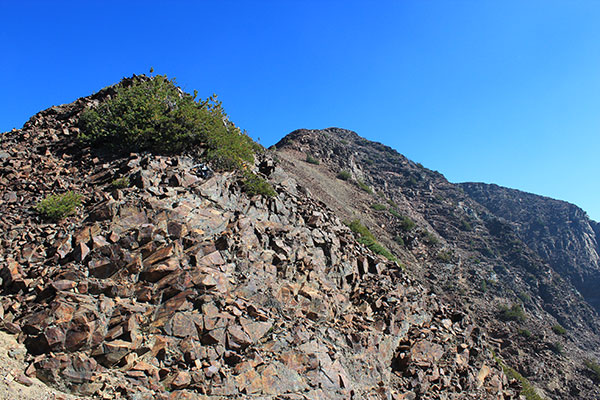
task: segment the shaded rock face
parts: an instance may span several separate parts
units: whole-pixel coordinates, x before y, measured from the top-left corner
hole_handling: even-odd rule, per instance
[[[57,387],[91,397],[141,399],[217,399],[254,397],[264,399],[433,399],[445,398],[516,399],[518,383],[507,379],[493,359],[487,333],[461,305],[442,299],[395,263],[369,251],[325,204],[310,196],[306,188],[268,158],[253,167],[264,172],[277,192],[276,198],[247,197],[236,174],[216,172],[194,157],[136,154],[120,157],[82,147],[75,141],[77,114],[90,104],[101,100],[110,90],[68,105],[52,108],[33,117],[22,130],[4,134],[0,150],[0,244],[1,291],[0,302],[0,326],[27,345],[28,372]],[[46,195],[69,190],[82,194],[85,201],[77,214],[58,223],[46,223],[33,208]],[[111,181],[129,176],[131,188],[113,188]]]
[[[520,238],[543,259],[549,262],[552,269],[568,280],[596,310],[600,310],[600,238],[598,234],[598,224],[588,218],[585,212],[578,207],[569,203],[512,189],[480,183],[465,183],[460,185],[468,195],[499,217],[511,222]]]
[[[531,381],[545,398],[595,399],[600,396],[597,386],[585,366],[585,360],[600,358],[600,319],[595,309],[594,283],[587,286],[581,281],[596,280],[598,224],[586,220],[581,211],[566,207],[551,220],[543,221],[549,233],[531,237],[525,234],[532,229],[518,217],[509,215],[500,200],[501,211],[489,206],[497,200],[473,195],[467,187],[450,183],[440,174],[411,161],[387,146],[364,139],[354,132],[338,128],[321,130],[300,129],[289,134],[272,148],[284,168],[309,190],[312,196],[328,204],[341,218],[349,220],[359,218],[422,284],[445,301],[460,307],[489,333],[492,346],[505,363]],[[523,311],[521,316],[506,313],[513,305]],[[341,170],[351,175],[349,179],[336,178]],[[566,328],[566,334],[557,333],[556,325]],[[321,163],[307,162],[307,154]],[[520,212],[532,212],[525,206]],[[400,358],[395,365],[403,365]]]

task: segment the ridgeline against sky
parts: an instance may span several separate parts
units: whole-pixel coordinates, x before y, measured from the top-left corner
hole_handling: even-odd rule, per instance
[[[50,2],[33,1],[0,3],[2,53],[4,62],[0,64],[0,132],[19,127],[35,112],[56,104],[67,103],[135,73],[147,73],[152,65],[157,72],[170,75],[189,91],[197,89],[203,98],[217,92],[234,122],[267,147],[294,129],[339,126],[357,131],[366,138],[389,144],[405,155],[445,174],[452,181],[478,181],[491,182],[573,202],[587,211],[593,219],[600,220],[598,151],[600,143],[599,91],[600,87],[600,5],[596,2],[512,1],[499,3],[447,2],[379,2],[372,4],[345,1],[259,2],[224,1],[188,2]]]

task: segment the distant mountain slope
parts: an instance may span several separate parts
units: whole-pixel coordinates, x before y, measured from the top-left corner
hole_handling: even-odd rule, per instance
[[[472,198],[484,206],[494,214],[512,222],[520,238],[543,259],[548,261],[554,270],[567,279],[580,291],[583,297],[600,312],[600,237],[598,233],[598,223],[590,220],[582,209],[570,203],[499,186],[480,183],[464,183],[459,185]]]
[[[318,199],[324,202],[345,220],[359,219],[370,228],[380,242],[387,246],[414,275],[434,293],[448,301],[459,304],[487,330],[498,345],[497,351],[516,369],[544,390],[544,396],[549,398],[596,399],[600,394],[583,362],[587,357],[597,357],[600,346],[600,320],[593,308],[574,287],[569,276],[552,267],[547,260],[525,242],[512,222],[497,215],[468,195],[463,187],[450,183],[440,174],[411,161],[387,146],[367,140],[348,130],[337,128],[319,130],[300,129],[289,134],[273,147],[280,164]],[[511,308],[524,313],[515,315],[506,309]]]

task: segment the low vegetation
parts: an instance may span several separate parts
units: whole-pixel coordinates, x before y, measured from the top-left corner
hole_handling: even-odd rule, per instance
[[[499,318],[504,321],[511,321],[524,322],[526,318],[526,315],[521,305],[516,303],[509,307],[505,305],[501,305],[499,309]]]
[[[525,329],[520,329],[519,328],[518,333],[525,338],[530,338],[532,337],[532,333],[529,330]]]
[[[564,346],[559,342],[555,342],[550,344],[550,348],[555,354],[560,355],[564,355]]]
[[[519,291],[518,296],[521,301],[526,304],[527,303],[531,303],[532,299],[530,295],[528,293],[521,291]]]
[[[116,189],[121,189],[126,188],[130,186],[130,181],[129,177],[120,177],[122,178],[117,178],[112,181],[110,186]]]
[[[89,144],[107,146],[116,151],[150,151],[160,153],[175,153],[197,149],[217,168],[231,170],[253,163],[255,153],[261,147],[231,122],[214,94],[204,101],[196,101],[196,93],[192,95],[183,92],[176,84],[174,80],[169,80],[166,76],[158,75],[151,78],[135,77],[131,80],[126,80],[115,86],[113,96],[96,107],[91,107],[82,113],[79,120],[80,139]]]
[[[391,207],[395,209],[397,209],[399,207],[397,203],[396,203],[392,200],[390,199],[385,200],[387,201],[387,202],[390,206]]]
[[[351,174],[349,171],[343,170],[337,174],[337,178],[345,181],[349,180],[351,178]]]
[[[307,154],[306,153],[306,158],[305,160],[306,162],[311,164],[318,165],[320,164],[320,161],[312,156],[313,155]]]
[[[513,379],[518,380],[522,387],[520,394],[525,397],[526,400],[544,400],[540,395],[538,395],[533,386],[529,381],[518,372],[514,369],[510,367],[505,365],[493,352],[492,354],[494,359],[501,367],[504,373],[509,379]]]
[[[355,233],[359,235],[359,242],[368,248],[375,253],[383,256],[387,258],[392,261],[398,261],[396,257],[388,250],[380,244],[377,241],[375,237],[366,226],[365,226],[357,219],[350,221],[345,224]]]
[[[416,225],[416,224],[413,220],[408,217],[404,216],[401,216],[400,219],[400,227],[405,231],[409,231],[413,229]]]
[[[358,180],[357,182],[357,186],[362,190],[370,194],[373,194],[373,190],[363,181],[362,180]]]
[[[402,217],[402,215],[394,208],[390,207],[388,211],[389,211],[391,215],[397,218],[401,219]]]
[[[387,206],[386,206],[382,204],[372,204],[371,207],[373,210],[378,211],[383,211],[387,210]]]
[[[471,225],[468,220],[463,219],[462,221],[461,219],[461,224],[460,228],[461,230],[469,232],[473,230],[472,226]]]
[[[243,190],[250,196],[261,195],[267,197],[273,197],[277,194],[273,188],[266,180],[255,174],[247,171],[243,175],[242,186],[243,184]]]
[[[437,255],[437,259],[445,263],[450,263],[452,260],[452,255],[453,255],[451,250],[443,250],[445,251],[440,251]]]
[[[59,194],[51,195],[45,198],[37,204],[36,209],[41,215],[45,219],[53,221],[58,221],[66,217],[75,213],[77,207],[81,205],[82,196],[72,191],[70,191],[63,194]]]
[[[589,369],[592,373],[593,377],[596,382],[600,382],[600,365],[594,361],[592,360],[585,360],[584,363],[585,367]]]
[[[565,328],[558,324],[553,326],[552,325],[552,329],[556,334],[561,335],[566,335],[567,331]]]
[[[405,245],[404,239],[400,236],[398,235],[394,237],[394,240],[398,245],[403,246]]]
[[[423,234],[423,238],[426,243],[430,245],[434,245],[439,243],[439,240],[435,235],[428,231],[425,231]]]

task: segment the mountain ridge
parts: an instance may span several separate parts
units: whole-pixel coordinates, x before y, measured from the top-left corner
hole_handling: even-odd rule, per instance
[[[3,200],[0,224],[1,327],[26,345],[27,372],[51,385],[86,396],[108,398],[213,399],[258,397],[266,399],[515,399],[526,392],[529,398],[597,398],[600,394],[586,361],[598,359],[600,324],[597,313],[561,274],[528,245],[512,221],[490,211],[440,174],[410,160],[388,146],[361,138],[357,133],[339,128],[296,130],[244,167],[247,171],[221,171],[201,157],[202,151],[167,155],[139,152],[116,154],[78,141],[80,112],[112,98],[115,88],[106,88],[91,96],[37,113],[21,129],[4,134],[0,146],[0,195]],[[43,220],[34,206],[45,196],[69,191],[80,193],[84,202],[75,214],[55,223]],[[272,185],[274,195],[248,193],[243,178],[248,171]],[[367,228],[380,247],[363,239]],[[394,260],[382,255],[381,246],[394,254]],[[130,183],[121,187],[113,182],[125,178]]]
[[[300,179],[318,197],[328,191],[335,190],[334,178],[321,187],[303,169],[327,169],[332,179],[341,170],[348,170],[352,175],[350,185],[337,179],[337,183],[354,187],[356,192],[353,196],[339,196],[328,201],[341,203],[332,207],[347,218],[359,215],[366,224],[376,232],[378,237],[411,266],[416,258],[416,269],[409,268],[424,282],[429,282],[441,296],[446,289],[468,303],[476,300],[474,315],[485,316],[480,322],[497,331],[494,335],[505,340],[509,337],[515,344],[524,342],[519,337],[519,330],[550,332],[528,356],[517,349],[525,358],[513,358],[513,364],[527,365],[535,371],[538,355],[540,346],[551,349],[561,340],[554,342],[550,328],[554,325],[562,325],[577,329],[582,350],[579,357],[597,347],[598,315],[570,284],[520,238],[518,232],[510,221],[492,212],[469,196],[459,185],[450,183],[440,174],[408,160],[387,146],[375,143],[370,148],[365,139],[342,135],[347,142],[330,142],[341,130],[335,129],[294,131],[295,142],[286,139],[275,145],[276,153],[284,161],[284,166]],[[496,309],[502,307],[502,302],[509,305],[519,303],[538,318],[543,318],[544,312],[551,316],[545,327],[541,326],[521,328],[500,322]],[[386,204],[390,200],[397,205],[396,211],[414,220],[417,224],[417,231],[404,231],[390,212],[373,210],[374,206],[381,209],[378,203]],[[434,275],[423,270],[423,263],[439,264],[444,259],[443,266],[453,265],[454,276],[438,272]],[[423,240],[430,234],[438,235],[439,244],[427,247]],[[303,159],[306,153],[322,162],[320,166],[309,165]],[[393,239],[400,231],[402,246],[396,245]],[[376,195],[366,193],[361,188],[365,183]],[[347,198],[362,199],[362,203],[346,202]],[[496,293],[491,298],[487,292],[492,285]],[[557,398],[570,397],[569,393],[563,391]],[[562,379],[555,374],[546,380]],[[556,390],[565,383],[551,385]],[[466,291],[467,296],[461,296],[460,291]],[[510,326],[512,334],[507,331]]]

